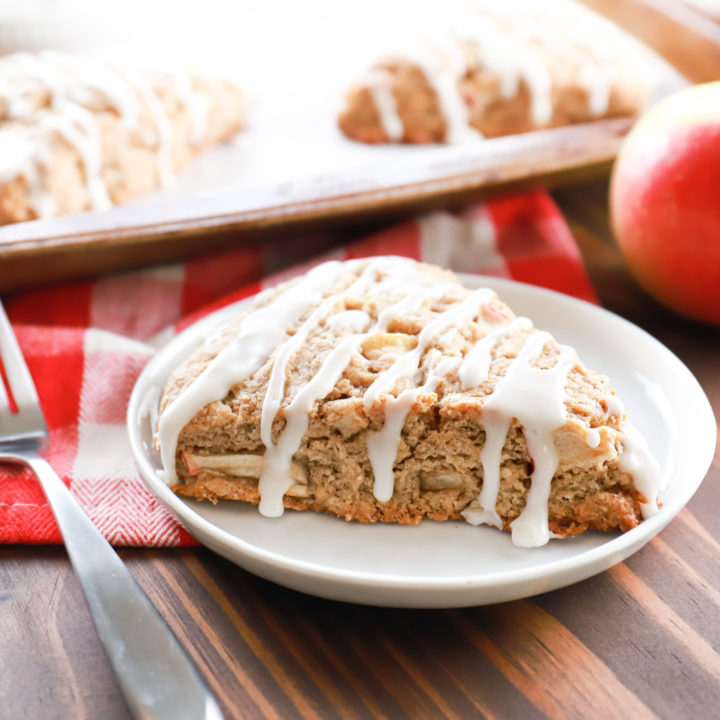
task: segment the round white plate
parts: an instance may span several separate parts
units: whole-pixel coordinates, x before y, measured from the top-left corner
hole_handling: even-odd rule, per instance
[[[128,412],[128,428],[135,461],[149,488],[200,542],[249,571],[280,584],[315,595],[352,602],[401,607],[454,607],[494,603],[521,598],[562,587],[597,574],[633,554],[659,532],[693,496],[711,463],[716,441],[716,425],[710,405],[697,380],[677,357],[646,332],[615,315],[590,304],[548,290],[490,277],[462,276],[468,287],[488,286],[494,289],[518,314],[529,316],[537,327],[551,331],[559,342],[574,345],[586,365],[609,376],[631,419],[647,439],[665,474],[667,485],[660,497],[664,507],[655,515],[625,534],[589,532],[535,549],[514,548],[509,534],[489,527],[473,527],[462,522],[423,521],[419,526],[364,525],[310,512],[288,512],[280,519],[263,518],[254,507],[235,502],[201,503],[180,499],[159,479],[160,460],[151,443],[158,397],[169,373],[211,329],[239,310],[241,303],[216,312],[179,334],[151,360],[140,376],[131,397]]]

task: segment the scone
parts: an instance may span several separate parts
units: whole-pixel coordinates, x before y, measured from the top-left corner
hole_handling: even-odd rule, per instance
[[[542,546],[550,536],[575,535],[589,528],[629,530],[657,510],[658,468],[641,436],[628,423],[606,377],[584,368],[573,349],[559,344],[546,332],[534,329],[529,319],[516,316],[490,289],[467,290],[451,272],[403,258],[381,258],[324,263],[300,278],[260,294],[246,312],[199,347],[170,376],[161,399],[157,435],[166,481],[177,493],[202,500],[235,499],[259,505],[262,515],[280,516],[284,508],[328,512],[351,521],[417,523],[424,519],[463,519],[510,530],[517,546]]]
[[[611,34],[586,28],[588,13],[578,15],[580,24],[538,5],[509,3],[505,12],[500,4],[450,3],[446,13],[436,12],[436,24],[408,48],[392,52],[355,83],[339,116],[338,124],[345,136],[367,143],[407,142],[412,143],[459,143],[475,138],[500,136],[594,120],[638,114],[648,100],[649,84],[640,58],[628,56],[629,50]],[[600,31],[608,24],[599,17],[593,18]]]
[[[0,58],[0,151],[2,158],[0,177],[0,224],[109,207],[129,200],[168,182],[197,152],[237,132],[244,125],[245,103],[240,89],[225,79],[177,74],[140,72],[106,64],[98,59],[48,51],[37,53],[21,53]]]

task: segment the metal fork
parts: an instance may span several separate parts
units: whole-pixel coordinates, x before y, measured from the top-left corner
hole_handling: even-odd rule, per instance
[[[39,454],[47,440],[47,429],[34,384],[6,314],[0,303],[0,353],[9,387],[17,409],[13,411],[4,384],[0,380],[0,463],[15,463],[30,466],[39,480],[57,521],[73,566],[83,588],[95,626],[109,658],[128,706],[135,717],[145,720],[188,718],[222,720],[222,714],[194,667],[165,622],[158,613],[119,557],[84,512],[52,468]]]

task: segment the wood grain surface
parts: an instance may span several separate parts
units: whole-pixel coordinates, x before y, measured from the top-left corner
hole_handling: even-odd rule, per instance
[[[204,549],[162,550],[121,550],[121,555],[197,664],[229,718],[317,719],[412,718],[561,718],[718,718],[720,697],[720,459],[717,455],[707,478],[687,508],[653,541],[622,565],[576,585],[522,601],[470,609],[433,611],[371,608],[323,600],[293,592],[257,578]],[[93,718],[124,720],[129,717],[91,623],[83,597],[62,548],[8,547],[0,548],[0,718]],[[606,182],[578,186],[555,195],[583,251],[603,305],[646,328],[679,355],[696,374],[720,415],[720,331],[677,318],[648,299],[629,277],[609,236],[606,209]]]

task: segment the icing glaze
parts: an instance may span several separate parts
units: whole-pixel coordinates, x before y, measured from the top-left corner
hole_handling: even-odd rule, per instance
[[[513,418],[522,426],[533,468],[526,506],[519,517],[511,524],[513,544],[523,547],[535,547],[546,543],[549,538],[547,518],[547,504],[553,475],[557,467],[558,458],[552,433],[565,424],[567,417],[565,405],[565,388],[568,372],[578,363],[575,351],[567,346],[559,346],[560,354],[554,366],[544,370],[532,364],[552,338],[549,333],[538,331],[530,335],[503,377],[495,384],[493,391],[483,406],[483,420],[486,436],[480,458],[483,466],[483,486],[479,500],[485,515],[478,517],[465,517],[471,522],[488,522],[497,525],[500,519],[495,510],[501,479],[500,458]]]
[[[173,176],[172,159],[172,127],[167,114],[161,102],[149,82],[138,71],[122,69],[118,71],[125,77],[130,85],[134,87],[152,116],[156,131],[155,146],[159,178],[162,185],[169,185],[172,181]]]
[[[530,95],[531,115],[534,123],[539,126],[548,124],[552,116],[552,86],[549,71],[546,65],[528,43],[521,29],[521,24],[513,23],[510,30],[505,30],[477,14],[468,14],[457,34],[463,41],[470,44],[477,55],[478,64],[498,77],[501,95],[506,100],[514,98],[518,93],[522,79]]]
[[[492,358],[492,351],[499,342],[513,332],[520,330],[528,330],[533,326],[529,318],[519,317],[514,319],[508,324],[491,331],[477,342],[470,350],[463,359],[459,369],[459,377],[463,389],[477,387],[487,379]]]
[[[635,486],[644,496],[647,502],[641,504],[641,509],[644,519],[654,515],[658,510],[657,499],[660,471],[657,461],[651,453],[643,436],[632,424],[626,421],[623,427],[623,450],[618,461],[620,469],[632,475]]]
[[[393,491],[393,468],[397,453],[402,430],[409,412],[424,386],[403,390],[394,400],[390,394],[396,385],[414,381],[420,370],[420,361],[429,342],[448,331],[472,320],[479,312],[481,307],[496,295],[493,291],[483,288],[473,292],[469,297],[442,313],[422,330],[418,337],[416,348],[399,356],[391,366],[375,380],[365,392],[364,403],[367,409],[378,401],[382,395],[386,395],[385,424],[381,430],[368,435],[368,451],[375,478],[374,489],[375,497],[382,502],[390,499]]]
[[[457,82],[464,70],[464,61],[458,53],[446,53],[435,60],[431,59],[423,59],[417,56],[413,59],[421,69],[428,83],[432,88],[438,100],[441,112],[446,124],[445,141],[450,144],[461,144],[482,138],[481,134],[469,124],[469,108],[458,91]]]
[[[11,182],[20,175],[26,178],[31,206],[40,218],[53,216],[55,207],[55,201],[53,195],[47,191],[42,180],[43,168],[48,161],[48,150],[42,145],[38,146],[32,134],[32,128],[25,128],[16,132],[0,132],[0,182]]]
[[[607,112],[614,77],[614,73],[607,64],[600,61],[589,47],[578,46],[557,27],[553,27],[531,20],[526,20],[513,27],[513,34],[526,43],[534,40],[560,51],[565,56],[571,59],[579,68],[580,79],[587,96],[587,102],[588,108],[593,115],[600,116]],[[550,98],[548,85],[548,103]]]
[[[193,91],[192,79],[191,76],[185,73],[177,73],[173,78],[177,95],[179,100],[182,104],[189,114],[191,127],[190,140],[192,146],[196,146],[202,143],[207,131],[209,105],[205,97]]]
[[[357,350],[364,335],[354,334],[344,340],[328,355],[316,376],[299,392],[286,410],[286,425],[276,444],[272,438],[273,422],[284,399],[288,362],[307,340],[310,333],[339,305],[347,298],[357,294],[362,294],[377,277],[379,262],[369,262],[359,276],[341,293],[327,297],[317,306],[292,336],[278,347],[262,408],[261,419],[261,438],[266,448],[263,472],[259,480],[260,500],[260,512],[267,516],[280,516],[283,511],[283,496],[292,484],[288,485],[288,472],[293,455],[297,450],[308,425],[308,414],[314,402],[328,394],[346,367],[352,352]]]
[[[382,127],[390,141],[398,141],[402,139],[404,131],[403,124],[399,116],[392,88],[392,73],[381,69],[376,69],[367,74],[367,80],[375,107],[379,115]]]
[[[343,339],[335,349],[326,357],[317,374],[297,394],[285,410],[286,424],[276,443],[270,441],[266,445],[263,469],[259,482],[259,489],[261,497],[259,510],[264,516],[275,517],[283,514],[283,496],[294,482],[288,475],[293,456],[297,450],[307,430],[310,411],[317,400],[326,396],[332,390],[347,366],[348,358],[362,343],[362,335],[353,334]]]
[[[348,310],[332,316],[328,319],[326,324],[333,330],[336,330],[344,328],[349,329],[353,332],[359,333],[366,329],[370,322],[370,318],[364,311],[356,310]]]

